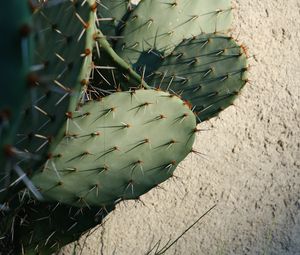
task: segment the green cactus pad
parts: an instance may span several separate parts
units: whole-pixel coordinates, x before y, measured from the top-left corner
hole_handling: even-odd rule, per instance
[[[19,123],[21,108],[24,101],[29,92],[28,82],[31,78],[30,69],[32,62],[32,56],[31,23],[31,16],[27,1],[11,0],[6,3],[1,9],[0,13],[0,29],[2,36],[0,41],[1,53],[0,64],[1,68],[0,72],[1,76],[0,109],[0,194],[2,188],[10,184],[10,177],[11,171],[9,159],[13,158],[12,143]]]
[[[247,81],[247,57],[242,47],[238,45],[231,37],[220,34],[205,34],[183,41],[167,58],[160,58],[150,53],[144,56],[144,63],[137,69],[143,69],[146,65],[146,81],[151,86],[165,90],[178,95],[192,104],[194,112],[198,114],[197,122],[204,121],[215,116],[222,110],[231,105],[236,97]]]
[[[100,102],[90,102],[82,107],[81,111],[69,113],[69,119],[66,125],[65,138],[52,153],[51,157],[46,163],[41,172],[32,177],[32,181],[40,190],[46,199],[54,200],[75,206],[104,206],[120,200],[137,198],[160,183],[171,177],[178,163],[190,152],[194,141],[196,122],[194,114],[183,101],[177,97],[164,92],[152,90],[138,90],[134,92],[119,92],[106,97]]]
[[[31,153],[41,155],[46,152],[49,144],[58,140],[61,135],[58,132],[66,119],[65,113],[75,109],[81,95],[82,86],[87,83],[92,67],[92,52],[95,42],[93,37],[96,30],[95,19],[96,7],[93,0],[87,1],[82,0],[80,1],[50,1],[42,6],[34,15],[34,24],[37,31],[36,36],[36,42],[37,46],[35,58],[37,71],[31,95],[24,110],[22,122],[16,142],[16,146]]]
[[[169,54],[183,39],[192,37],[202,33],[207,33],[222,32],[228,30],[230,26],[232,18],[232,9],[230,0],[188,0],[182,1],[166,0],[162,1],[152,0],[146,0],[141,2],[131,14],[122,33],[122,38],[116,43],[116,51],[120,56],[133,65],[138,62],[141,53],[153,50],[160,52],[161,55]]]

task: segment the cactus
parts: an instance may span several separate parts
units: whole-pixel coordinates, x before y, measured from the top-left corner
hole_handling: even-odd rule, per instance
[[[33,7],[33,25],[35,52],[33,65],[31,61],[29,41],[27,21],[30,17],[25,2],[21,1],[20,8],[16,8],[16,1],[12,0],[1,18],[1,29],[8,37],[0,43],[7,51],[2,59],[4,84],[15,83],[14,89],[10,86],[5,87],[7,94],[0,94],[0,144],[2,151],[0,155],[0,251],[6,254],[50,254],[57,251],[64,245],[79,238],[82,234],[101,223],[103,218],[120,202],[129,199],[136,199],[172,176],[177,165],[191,152],[195,152],[192,148],[198,123],[209,119],[231,104],[247,81],[247,54],[232,38],[220,33],[228,30],[232,18],[230,0],[142,1],[136,8],[127,0],[71,0],[50,0]],[[8,156],[2,153],[5,143],[11,145]],[[6,108],[10,109],[12,116],[7,122]],[[27,189],[20,183],[20,179],[27,183]],[[13,22],[5,22],[14,16]],[[11,169],[17,168],[16,175]]]
[[[177,165],[192,149],[196,124],[194,115],[181,99],[167,93],[150,90],[139,90],[134,92],[119,92],[106,97],[100,102],[90,102],[86,104],[77,112],[71,113],[66,125],[65,138],[51,153],[53,157],[48,160],[40,173],[35,175],[32,180],[42,193],[45,198],[74,206],[103,206],[111,204],[120,199],[137,198],[171,176]],[[80,182],[80,186],[74,184]]]
[[[147,1],[141,1],[137,7],[130,15],[125,25],[121,38],[116,45],[116,51],[120,56],[133,65],[137,62],[141,53],[154,50],[164,56],[172,52],[175,47],[185,38],[189,38],[202,33],[207,33],[222,32],[228,30],[232,19],[231,5],[230,0],[214,0],[210,1],[202,0],[194,0],[178,1],[170,0],[162,1],[151,0]]]

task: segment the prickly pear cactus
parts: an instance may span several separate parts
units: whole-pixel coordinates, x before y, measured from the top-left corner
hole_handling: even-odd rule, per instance
[[[47,161],[41,172],[35,175],[32,180],[46,198],[75,206],[103,206],[111,204],[118,200],[137,198],[146,192],[172,176],[173,172],[178,164],[182,160],[191,152],[195,134],[196,125],[195,116],[184,102],[178,98],[167,93],[153,90],[140,90],[132,92],[118,92],[104,98],[99,102],[90,102],[84,105],[79,111],[69,114],[69,118],[66,124],[65,137],[52,153],[52,158]]]
[[[232,17],[232,8],[229,0],[191,0],[181,1],[167,0],[163,1],[145,0],[134,6],[127,0],[71,0],[31,1],[34,21],[31,30],[28,21],[30,17],[26,2],[12,0],[1,16],[1,33],[8,35],[0,44],[5,51],[1,60],[5,93],[0,93],[0,253],[9,254],[50,254],[59,250],[63,245],[76,240],[84,233],[102,222],[103,218],[120,202],[129,199],[136,199],[172,176],[178,164],[191,152],[195,152],[192,147],[197,130],[196,125],[217,115],[222,110],[231,105],[247,81],[247,56],[243,49],[231,37],[224,34],[229,28]],[[34,36],[35,51],[31,50],[30,30]],[[33,64],[30,52],[35,52]]]

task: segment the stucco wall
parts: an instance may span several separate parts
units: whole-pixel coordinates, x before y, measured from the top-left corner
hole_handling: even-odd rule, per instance
[[[250,76],[251,83],[244,90],[235,107],[231,107],[222,113],[220,117],[202,125],[210,130],[198,134],[195,148],[207,156],[190,155],[181,165],[176,172],[178,178],[168,181],[162,185],[164,189],[156,189],[141,197],[144,203],[128,202],[119,205],[116,211],[109,215],[104,226],[99,228],[84,243],[84,237],[76,251],[85,255],[136,255],[145,254],[151,245],[161,239],[163,245],[170,238],[174,239],[210,207],[217,202],[217,207],[171,248],[166,254],[204,255],[211,254],[268,254],[289,255],[300,254],[300,128],[299,99],[300,69],[300,2],[296,0],[235,0],[235,17],[233,34],[249,48],[249,53],[253,56],[250,61],[252,66]],[[71,254],[72,245],[67,248],[60,254]]]

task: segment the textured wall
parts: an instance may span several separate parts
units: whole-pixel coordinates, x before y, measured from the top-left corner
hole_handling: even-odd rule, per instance
[[[252,67],[250,77],[251,83],[246,88],[234,107],[227,109],[220,117],[201,126],[210,130],[198,135],[195,148],[206,155],[202,157],[194,155],[188,157],[177,170],[178,178],[164,183],[162,189],[154,190],[142,197],[144,203],[128,202],[119,205],[117,210],[108,217],[104,227],[98,228],[84,243],[84,237],[76,251],[82,250],[82,255],[125,255],[129,254],[136,255],[145,254],[149,247],[160,239],[164,243],[180,234],[188,225],[192,223],[211,206],[217,203],[217,207],[171,248],[166,254],[204,255],[211,254],[300,254],[300,128],[299,99],[300,69],[300,2],[296,0],[249,1],[243,0],[235,0],[235,21],[233,34],[248,46],[250,54],[255,56],[251,59]],[[72,244],[62,254],[71,254]]]

